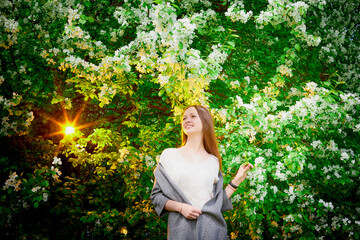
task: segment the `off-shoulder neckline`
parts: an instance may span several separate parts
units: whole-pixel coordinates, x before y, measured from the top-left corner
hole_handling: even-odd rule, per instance
[[[180,149],[178,148],[174,148],[178,154],[182,159],[188,160],[188,159],[184,157],[181,153]],[[209,156],[200,162],[204,162],[207,161],[213,157],[216,159],[217,159],[217,157],[211,154],[209,154]]]

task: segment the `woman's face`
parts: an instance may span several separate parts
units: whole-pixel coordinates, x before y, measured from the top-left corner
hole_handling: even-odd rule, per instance
[[[189,107],[185,112],[183,116],[182,127],[186,135],[197,133],[202,133],[202,123],[198,113],[195,107]]]

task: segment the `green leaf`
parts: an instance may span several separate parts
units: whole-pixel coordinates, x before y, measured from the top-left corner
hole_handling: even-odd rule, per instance
[[[15,113],[16,116],[19,116],[24,112],[20,110],[16,110]]]
[[[86,20],[82,18],[80,18],[79,21],[80,24],[85,24],[86,22]]]
[[[92,16],[88,16],[90,17],[87,17],[87,20],[91,23],[95,22],[94,21],[94,18]]]
[[[49,186],[49,182],[50,181],[47,180],[43,181],[43,185],[44,187],[48,187]]]
[[[326,81],[325,83],[324,81],[324,85],[328,87],[329,85],[330,87],[331,83],[330,81]]]

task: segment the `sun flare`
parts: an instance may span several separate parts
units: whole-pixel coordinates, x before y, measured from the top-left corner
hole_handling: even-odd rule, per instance
[[[73,134],[75,132],[75,128],[71,126],[67,126],[65,129],[65,134],[68,135]]]

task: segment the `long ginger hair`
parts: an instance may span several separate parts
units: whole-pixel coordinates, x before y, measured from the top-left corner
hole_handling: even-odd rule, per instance
[[[212,117],[208,109],[202,106],[198,105],[190,105],[183,111],[185,112],[188,108],[193,107],[195,108],[199,116],[203,126],[203,142],[205,150],[210,154],[211,154],[217,157],[219,162],[219,169],[222,170],[222,159],[219,152],[216,138],[214,128]],[[186,144],[188,136],[187,136],[182,127],[182,147]]]

